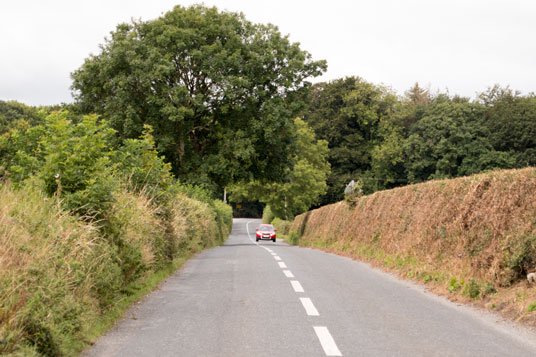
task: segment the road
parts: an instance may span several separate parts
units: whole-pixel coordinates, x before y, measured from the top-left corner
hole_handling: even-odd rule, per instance
[[[235,219],[232,233],[224,245],[207,250],[190,260],[155,291],[134,306],[120,323],[82,354],[86,356],[341,356],[536,356],[536,335],[528,330],[495,321],[495,317],[450,302],[427,292],[421,287],[371,268],[365,264],[317,250],[290,246],[280,240],[255,242],[253,233],[260,220]]]

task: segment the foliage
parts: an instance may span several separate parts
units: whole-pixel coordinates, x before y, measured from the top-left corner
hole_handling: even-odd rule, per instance
[[[290,231],[288,239],[289,243],[294,245],[298,245],[299,243],[300,239],[299,235],[295,232],[294,231]]]
[[[501,88],[496,85],[480,95],[480,99],[486,106],[486,113],[484,123],[485,127],[490,131],[489,140],[494,149],[508,154],[515,162],[515,167],[519,167],[532,166],[536,165],[536,97],[534,94],[524,97],[508,88]]]
[[[387,88],[374,85],[358,77],[349,77],[326,83],[318,83],[313,86],[310,107],[303,113],[304,119],[313,129],[318,138],[327,141],[329,149],[328,160],[332,169],[327,181],[328,185],[327,194],[322,198],[320,205],[342,200],[344,188],[351,180],[362,178],[367,193],[373,190],[375,182],[368,180],[372,166],[372,151],[380,133],[380,127],[386,125],[381,123],[389,120],[395,110],[396,98]],[[376,162],[383,159],[378,152]]]
[[[4,101],[0,100],[0,135],[14,128],[25,128],[39,124],[43,118],[43,113],[36,108],[14,101]]]
[[[272,222],[272,223],[274,227],[277,231],[278,235],[286,236],[289,234],[292,223],[291,221],[283,220],[279,218],[275,218]]]
[[[114,200],[108,213],[106,229],[98,229],[94,224],[81,221],[62,209],[34,184],[36,180],[29,179],[16,190],[10,183],[3,183],[0,189],[0,308],[2,315],[0,322],[0,338],[7,342],[0,344],[0,354],[39,355],[74,355],[88,343],[88,329],[104,315],[130,297],[136,295],[141,281],[162,271],[179,257],[186,257],[193,252],[222,242],[230,231],[232,220],[230,207],[221,203],[209,204],[178,195],[173,198],[169,217],[161,214],[162,206],[156,206],[144,192],[134,193],[124,189],[114,191]]]
[[[473,299],[477,299],[480,296],[481,292],[481,288],[477,281],[475,279],[471,279],[471,280],[464,288],[464,294],[469,297]]]
[[[527,312],[529,313],[535,311],[536,309],[536,302],[532,302],[527,308]]]
[[[144,190],[151,196],[159,197],[167,190],[172,183],[171,166],[165,162],[163,158],[159,156],[155,148],[155,144],[151,133],[153,129],[147,126],[142,136],[138,139],[127,139],[122,143],[124,144],[112,153],[112,160],[115,165],[115,170],[122,179],[127,182],[130,190],[139,191]]]
[[[532,234],[528,233],[521,236],[505,248],[505,258],[503,262],[503,268],[506,272],[504,280],[500,283],[507,286],[519,279],[524,279],[526,276],[526,272],[532,269],[536,264],[536,234]]]
[[[475,100],[445,93],[432,94],[417,83],[401,97],[397,97],[384,87],[374,85],[359,78],[350,77],[313,85],[310,104],[303,113],[305,121],[312,127],[319,138],[327,140],[330,151],[329,156],[332,172],[328,179],[328,193],[320,199],[322,205],[342,200],[344,187],[350,180],[361,180],[366,193],[433,179],[463,176],[497,168],[518,168],[536,164],[536,97],[532,94],[523,97],[517,92],[497,86],[490,88]]]
[[[262,222],[267,224],[271,224],[275,217],[269,205],[266,205],[264,208],[262,216]]]
[[[173,171],[182,181],[204,185],[215,191],[239,179],[257,178],[279,181],[292,156],[293,128],[292,119],[302,107],[302,96],[310,88],[306,78],[319,75],[327,68],[324,61],[312,61],[311,56],[279,33],[275,26],[254,24],[246,20],[243,15],[195,5],[187,8],[178,6],[157,19],[145,22],[139,21],[119,25],[102,47],[101,53],[88,58],[82,66],[72,74],[75,95],[82,110],[103,115],[122,139],[139,137],[145,124],[152,125],[157,149],[173,167]]]
[[[239,202],[245,198],[258,200],[267,204],[275,217],[291,219],[296,215],[305,211],[314,204],[318,202],[318,198],[326,192],[326,178],[330,171],[329,163],[327,161],[328,149],[326,141],[317,140],[314,133],[303,120],[296,118],[295,123],[297,130],[296,153],[293,168],[286,171],[285,176],[289,179],[285,183],[254,181],[243,183],[230,187],[230,201]]]
[[[457,177],[477,173],[487,169],[512,167],[514,162],[504,154],[494,150],[488,139],[489,133],[482,124],[484,108],[481,104],[473,103],[447,101],[441,103],[433,104],[425,110],[423,117],[410,129],[410,135],[404,144],[403,148],[406,159],[406,169],[409,183],[420,182],[432,179]]]
[[[40,179],[46,193],[50,196],[56,196],[66,208],[91,217],[102,218],[102,213],[108,210],[113,199],[112,194],[114,183],[110,174],[109,143],[114,131],[104,123],[99,123],[95,115],[84,117],[79,124],[74,124],[67,118],[68,112],[55,112],[46,117],[44,124],[30,128],[23,132],[13,132],[13,143],[17,151],[12,159],[10,169],[12,181],[19,183],[35,175]]]

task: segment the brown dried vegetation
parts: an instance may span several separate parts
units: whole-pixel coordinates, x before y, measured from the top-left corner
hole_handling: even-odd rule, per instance
[[[536,320],[527,310],[530,303],[536,300],[536,287],[530,287],[525,281],[526,271],[536,268],[536,168],[527,168],[518,170],[498,171],[449,180],[440,180],[379,192],[347,202],[341,202],[319,208],[296,217],[291,230],[299,235],[299,244],[322,248],[369,262],[396,271],[403,276],[431,284],[436,292],[448,294],[452,298],[469,301],[504,313],[513,318],[526,320],[535,325]]]

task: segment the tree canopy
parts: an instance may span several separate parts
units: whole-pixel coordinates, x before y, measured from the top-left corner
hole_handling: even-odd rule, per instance
[[[118,139],[137,138],[142,134],[144,124],[152,125],[157,150],[170,161],[174,174],[185,181],[221,188],[235,181],[254,178],[280,182],[293,157],[294,128],[293,118],[303,107],[303,98],[310,85],[305,79],[321,74],[326,68],[325,61],[313,61],[310,54],[300,49],[299,43],[292,43],[272,25],[252,24],[242,15],[197,5],[186,8],[178,5],[171,11],[152,21],[135,21],[119,25],[102,47],[100,54],[90,56],[81,67],[72,74],[74,94],[82,111],[87,113],[94,112],[103,116],[117,132]]]
[[[4,133],[14,128],[26,127],[40,123],[45,115],[40,114],[38,108],[33,107],[14,101],[4,101],[0,100],[0,134]]]
[[[304,120],[313,128],[318,138],[327,141],[329,149],[328,160],[331,165],[332,170],[328,180],[328,190],[321,203],[324,204],[334,202],[343,198],[343,190],[350,180],[370,176],[369,172],[371,168],[371,154],[383,122],[387,121],[392,114],[397,97],[386,88],[369,83],[358,77],[348,77],[327,83],[319,83],[314,85],[311,92],[311,104],[303,113]]]
[[[326,140],[317,140],[313,130],[302,119],[298,118],[295,121],[297,132],[296,153],[293,159],[293,165],[286,170],[287,182],[279,183],[275,182],[265,183],[259,180],[238,183],[230,187],[230,200],[234,202],[255,199],[268,204],[275,216],[286,219],[291,219],[296,215],[309,209],[313,204],[317,204],[321,196],[325,193],[327,188],[326,179],[330,171],[330,166],[327,160],[328,152],[328,146]]]
[[[448,178],[469,175],[490,169],[523,167],[536,164],[536,97],[532,94],[524,96],[506,87],[493,86],[473,100],[448,93],[432,93],[416,84],[401,96],[397,96],[387,88],[369,83],[358,77],[347,77],[324,83],[317,83],[312,87],[310,104],[303,113],[304,120],[314,129],[318,137],[328,141],[329,149],[328,156],[332,171],[328,179],[328,192],[321,199],[321,204],[328,204],[342,199],[345,185],[352,179],[361,182],[365,193],[433,179]]]

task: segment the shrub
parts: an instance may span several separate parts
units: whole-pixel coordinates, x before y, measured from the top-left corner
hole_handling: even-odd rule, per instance
[[[102,213],[108,210],[113,200],[114,183],[109,168],[110,141],[114,131],[104,123],[98,123],[96,115],[84,116],[79,124],[73,124],[68,118],[68,111],[51,113],[45,120],[45,124],[31,128],[23,133],[13,133],[14,144],[18,149],[10,168],[12,178],[15,182],[20,183],[35,174],[39,177],[46,193],[50,196],[55,196],[60,199],[64,207],[81,215],[98,219],[102,219]]]
[[[126,139],[123,143],[123,145],[113,152],[112,157],[115,171],[128,185],[129,190],[137,192],[144,191],[147,195],[159,198],[163,195],[172,183],[171,169],[171,165],[164,162],[163,158],[159,156],[155,148],[154,140],[151,134],[153,128],[146,126],[143,135],[138,139]]]
[[[266,205],[263,211],[262,222],[268,224],[272,223],[273,219],[274,221],[275,216],[272,211],[269,205]]]
[[[481,288],[479,284],[474,279],[470,279],[472,280],[464,287],[464,295],[468,296],[474,299],[478,298],[481,292]]]
[[[293,244],[294,245],[298,245],[299,243],[299,236],[295,231],[294,233],[293,231],[289,233],[288,239],[289,243]]]
[[[527,233],[514,241],[506,249],[505,257],[504,261],[505,275],[504,285],[509,285],[514,281],[518,279],[522,279],[527,270],[533,269],[536,263],[535,257],[536,257],[536,234]]]
[[[277,233],[283,235],[288,235],[292,224],[292,222],[280,219],[281,218],[276,218],[272,220],[272,224],[273,224],[275,229],[277,229]]]

